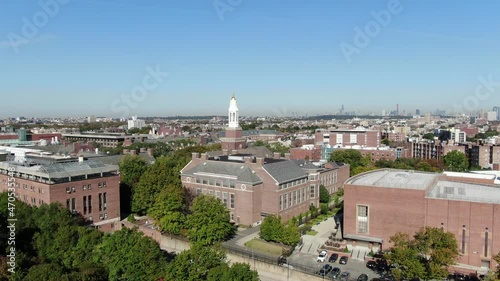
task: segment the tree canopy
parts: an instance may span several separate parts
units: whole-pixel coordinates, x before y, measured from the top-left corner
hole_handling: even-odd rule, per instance
[[[457,242],[454,235],[448,232],[444,232],[441,228],[425,227],[419,231],[412,237],[405,233],[397,233],[390,238],[390,242],[394,245],[384,257],[391,263],[398,266],[392,269],[392,273],[396,279],[400,279],[405,278],[409,279],[414,278],[420,278],[426,280],[440,280],[448,275],[447,268],[455,263],[459,255]]]
[[[173,185],[169,185],[159,194],[154,204],[150,210],[149,215],[156,220],[161,231],[165,231],[172,234],[179,234],[186,223],[186,205],[183,188],[181,187]]]
[[[468,171],[469,165],[468,159],[464,153],[456,150],[449,152],[444,156],[444,164],[445,168],[449,171],[458,172],[464,172]]]
[[[125,184],[131,187],[135,186],[143,174],[147,169],[147,164],[144,159],[139,156],[135,155],[126,155],[119,161],[120,177],[120,181]]]
[[[249,264],[243,263],[235,263],[230,267],[226,264],[213,268],[209,272],[207,277],[207,281],[259,281],[258,273],[250,268]]]
[[[106,235],[103,239],[103,242],[95,249],[94,260],[97,264],[105,264],[109,272],[108,277],[110,281],[127,280],[157,280],[164,275],[164,271],[167,265],[166,260],[161,251],[156,241],[144,236],[144,234],[135,230],[125,228],[110,235]]]
[[[320,203],[329,203],[330,199],[330,195],[328,191],[324,185],[320,185],[320,199],[319,197]]]
[[[168,278],[166,280],[174,280],[193,281],[206,280],[210,270],[221,266],[226,265],[226,254],[223,250],[220,245],[216,244],[211,247],[207,247],[200,244],[194,244],[190,249],[182,252],[176,256],[174,260],[170,263],[166,269]]]
[[[156,159],[155,163],[146,170],[140,178],[139,182],[133,190],[132,211],[136,213],[143,214],[147,213],[149,209],[153,206],[157,197],[163,189],[164,189],[169,185],[176,185],[181,186],[180,177],[178,171],[181,170],[185,163],[181,163],[172,157],[161,157]]]
[[[188,233],[188,238],[192,243],[204,245],[212,245],[216,243],[227,239],[235,233],[235,228],[230,222],[230,214],[228,209],[224,206],[220,200],[212,196],[200,195],[195,198],[195,199],[191,208],[191,213],[188,217],[188,224],[189,228]]]
[[[260,237],[265,240],[268,241],[280,243],[290,246],[295,246],[300,240],[300,231],[298,225],[298,221],[294,219],[290,219],[287,223],[283,224],[280,216],[271,215],[266,217],[261,225],[260,233]]]

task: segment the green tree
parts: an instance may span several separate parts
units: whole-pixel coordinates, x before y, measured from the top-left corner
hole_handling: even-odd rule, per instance
[[[459,255],[457,242],[453,234],[448,232],[444,232],[441,228],[425,227],[419,231],[411,238],[406,233],[397,233],[391,237],[390,242],[394,245],[385,256],[390,263],[399,265],[398,267],[392,270],[393,275],[398,279],[403,278],[413,278],[418,277],[427,280],[435,279],[436,280],[442,279],[448,275],[447,268],[455,263]]]
[[[207,281],[259,281],[258,273],[250,268],[249,264],[243,263],[235,263],[230,267],[226,264],[213,268],[209,272],[207,277]]]
[[[280,241],[283,231],[284,226],[283,225],[279,216],[271,215],[270,215],[264,219],[261,225],[260,232],[260,237],[265,240],[268,241]]]
[[[195,244],[188,250],[184,251],[177,255],[173,261],[166,268],[168,278],[171,280],[196,281],[203,280],[207,280],[207,277],[212,269],[226,265],[226,253],[224,252],[219,244],[213,245],[212,247],[208,247],[199,244]]]
[[[157,243],[152,239],[146,236],[141,232],[124,228],[123,229],[103,238],[103,242],[97,246],[94,252],[94,262],[105,265],[109,274],[108,277],[110,281],[127,280],[150,280],[155,281],[164,276],[164,272],[167,265],[166,260]]]
[[[432,140],[434,140],[435,135],[432,133],[427,133],[423,135],[423,139]]]
[[[282,230],[283,230],[280,241],[276,241],[282,243],[289,246],[293,246],[297,245],[300,240],[301,235],[300,234],[299,226],[297,220],[293,219],[291,219],[287,221],[287,222],[284,226]]]
[[[500,261],[500,253],[499,253],[493,257],[493,258],[497,264],[497,266],[496,270],[494,274],[494,277],[499,280],[500,280],[500,265],[499,267]]]
[[[430,172],[434,171],[432,166],[428,163],[424,161],[417,163],[417,170],[419,171],[423,171]]]
[[[161,231],[165,231],[172,234],[179,234],[181,230],[186,224],[185,207],[184,192],[182,188],[177,186],[169,185],[158,196],[153,206],[150,210],[149,215],[154,218]]]
[[[65,275],[62,267],[56,264],[50,263],[52,264],[44,264],[36,265],[30,268],[27,274],[23,280],[28,281],[38,281],[42,280],[47,281],[70,281],[67,275]]]
[[[386,138],[382,140],[382,144],[387,145],[385,146],[390,146],[390,144],[391,144],[389,139]]]
[[[204,245],[212,245],[218,242],[226,240],[235,233],[235,228],[230,222],[230,217],[229,210],[224,206],[220,200],[212,196],[199,195],[195,199],[191,208],[191,213],[188,217],[188,224],[189,228],[188,233],[189,240],[193,243]]]
[[[118,165],[120,170],[120,181],[125,184],[131,187],[135,186],[138,182],[140,178],[144,173],[147,169],[147,164],[144,159],[139,156],[135,155],[125,155],[120,161]]]
[[[133,190],[132,207],[132,211],[136,213],[143,214],[147,213],[149,209],[154,205],[155,199],[164,188],[169,184],[176,185],[181,185],[179,172],[183,163],[173,157],[159,157],[153,165],[149,166],[140,178],[139,182]]]
[[[340,162],[348,164],[351,166],[351,170],[357,167],[362,165],[362,163],[363,157],[359,151],[352,149],[348,149],[344,150],[336,150],[331,154],[330,161]]]
[[[469,165],[468,159],[467,158],[465,154],[459,151],[455,150],[448,153],[444,156],[444,162],[445,168],[449,171],[460,172],[464,172],[468,171]]]
[[[330,195],[328,191],[324,185],[320,185],[320,203],[329,203],[330,199]]]

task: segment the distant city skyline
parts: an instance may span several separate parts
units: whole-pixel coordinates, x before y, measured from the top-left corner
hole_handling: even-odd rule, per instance
[[[500,79],[498,54],[500,22],[496,13],[500,7],[499,2],[487,2],[483,5],[467,2],[442,1],[429,3],[414,1],[317,1],[313,4],[303,1],[288,1],[286,5],[277,1],[243,1],[224,12],[217,10],[212,1],[162,1],[73,0],[54,8],[41,6],[38,2],[4,1],[0,15],[0,60],[2,64],[0,79],[1,118],[21,116],[32,117],[82,117],[91,115],[112,117],[149,116],[226,115],[228,100],[234,91],[238,98],[242,116],[284,116],[335,113],[344,105],[346,111],[380,114],[383,110],[392,111],[399,104],[400,112],[433,112],[438,109],[463,113],[490,109],[498,104],[491,93],[498,93]],[[341,44],[352,46],[357,49],[348,59]],[[41,22],[40,14],[46,14],[46,22]],[[358,44],[362,37],[368,40],[366,44]],[[476,93],[482,84],[481,95]]]

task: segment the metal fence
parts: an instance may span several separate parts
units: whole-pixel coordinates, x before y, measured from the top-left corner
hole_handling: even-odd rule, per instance
[[[244,257],[254,260],[263,262],[271,264],[278,265],[280,260],[279,256],[270,255],[258,252],[253,251],[252,249],[240,247],[241,246],[227,244],[223,244],[223,247],[229,251],[230,253]]]

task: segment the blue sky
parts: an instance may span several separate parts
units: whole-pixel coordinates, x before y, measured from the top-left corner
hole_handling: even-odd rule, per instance
[[[500,82],[500,22],[498,1],[422,1],[400,0],[397,14],[387,7],[395,0],[371,1],[346,1],[198,0],[169,1],[61,0],[22,1],[6,0],[0,3],[0,117],[29,116],[84,116],[91,115],[120,117],[124,115],[156,116],[225,114],[233,91],[237,95],[242,115],[277,115],[331,113],[337,111],[343,103],[347,111],[372,112],[395,109],[397,103],[406,111],[446,109],[472,101],[480,76]],[[500,104],[500,87],[495,86],[488,95],[483,94],[468,109],[490,108]],[[381,27],[365,46],[355,45],[356,27],[363,31],[371,23]],[[347,61],[340,46],[343,42],[359,49]],[[167,73],[158,80],[149,79],[147,67]],[[49,15],[39,3],[57,3],[57,11]],[[391,14],[390,20],[376,22],[372,12]],[[145,78],[149,86],[138,99],[133,99],[132,92],[144,86]],[[37,29],[33,34],[27,33],[23,17]],[[132,102],[124,102],[123,97],[132,98]],[[13,48],[20,40],[24,43]]]

